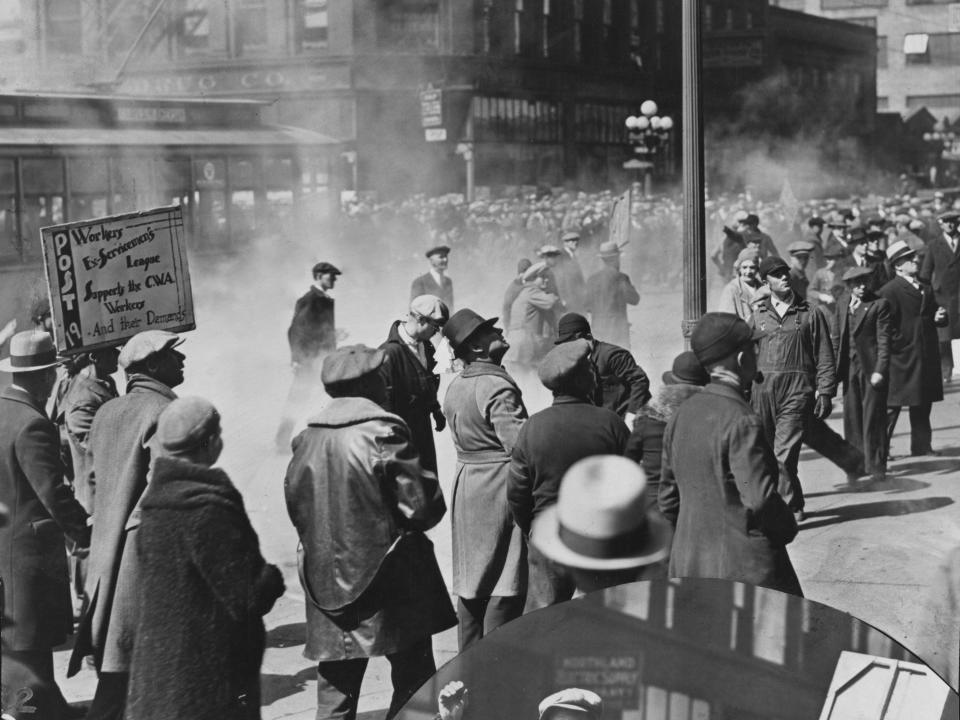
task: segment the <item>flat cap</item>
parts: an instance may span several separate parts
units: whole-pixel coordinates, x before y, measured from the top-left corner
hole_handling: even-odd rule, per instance
[[[443,245],[439,245],[431,248],[426,251],[425,256],[428,258],[434,255],[448,255],[451,250],[449,246]]]
[[[773,255],[761,260],[759,267],[759,273],[762,278],[768,277],[768,275],[781,269],[785,269],[789,270],[789,265],[783,259],[778,256]]]
[[[748,213],[746,217],[743,219],[743,223],[749,226],[753,227],[757,227],[759,224],[759,218],[756,214],[752,213]]]
[[[842,277],[843,282],[856,280],[863,277],[873,276],[874,272],[872,268],[865,266],[855,266],[846,270]]]
[[[602,717],[603,705],[600,696],[591,691],[578,688],[568,688],[550,695],[542,700],[538,708],[540,720],[544,720],[553,707],[583,713],[597,720]]]
[[[447,307],[438,297],[429,294],[425,294],[416,297],[412,300],[409,306],[410,312],[415,314],[436,325],[441,326],[449,319],[449,311]]]
[[[734,215],[733,219],[737,222],[743,222],[749,217],[749,212],[745,210],[738,210]]]
[[[337,349],[324,359],[321,371],[321,380],[324,385],[329,385],[358,379],[378,369],[383,362],[384,352],[380,349],[373,349],[363,345],[352,345]]]
[[[679,384],[685,384],[703,386],[709,382],[709,375],[692,350],[686,350],[674,358],[671,370],[663,373],[662,378],[663,382],[668,385]]]
[[[174,400],[162,411],[158,419],[156,434],[157,441],[162,449],[168,453],[175,454],[193,450],[200,446],[201,442],[220,428],[220,415],[212,403],[202,397],[182,397]]]
[[[709,371],[711,365],[737,352],[755,337],[750,325],[733,313],[713,312],[704,315],[695,326],[691,336],[691,344],[692,350],[702,366]]]
[[[343,272],[332,264],[324,261],[325,262],[319,262],[314,265],[312,269],[312,274],[315,276],[319,274],[326,274],[331,273],[335,275],[339,275]]]
[[[529,282],[537,278],[547,270],[546,262],[542,261],[538,261],[538,262],[531,264],[524,272],[521,278],[523,282]]]
[[[960,211],[956,210],[949,210],[944,212],[937,216],[938,221],[943,222],[960,222]]]
[[[812,242],[803,240],[797,240],[789,244],[787,249],[790,254],[808,254],[812,253],[816,246]]]
[[[161,330],[149,330],[137,334],[128,340],[121,350],[118,359],[119,366],[125,369],[130,365],[144,360],[153,354],[179,345],[185,340],[174,333]]]
[[[542,384],[550,390],[556,390],[581,367],[585,365],[590,353],[590,343],[584,339],[580,339],[556,345],[542,359],[538,369],[538,376]]]
[[[601,258],[606,257],[618,257],[621,253],[620,248],[615,241],[606,241],[601,243],[598,249],[598,254]]]
[[[574,230],[568,230],[563,232],[560,239],[562,243],[564,242],[576,240],[580,240],[581,236],[579,232]]]
[[[587,334],[591,333],[591,328],[588,321],[585,316],[577,313],[566,313],[560,319],[558,323],[558,338],[554,344],[560,344],[574,339],[577,335],[582,333]]]
[[[540,257],[545,257],[554,256],[562,254],[561,250],[555,246],[550,244],[546,244],[537,249],[537,255]]]

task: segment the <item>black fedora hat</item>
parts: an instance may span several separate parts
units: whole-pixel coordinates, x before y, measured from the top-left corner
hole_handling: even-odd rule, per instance
[[[454,313],[443,326],[442,333],[454,350],[464,343],[469,337],[479,329],[485,327],[491,327],[498,321],[498,317],[485,319],[474,311],[468,308],[464,308]]]

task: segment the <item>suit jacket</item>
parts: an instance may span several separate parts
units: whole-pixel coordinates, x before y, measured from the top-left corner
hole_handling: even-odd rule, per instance
[[[923,279],[931,284],[938,303],[946,309],[949,323],[939,331],[940,341],[946,341],[960,337],[960,242],[958,242],[956,251],[951,251],[945,237],[941,235],[932,239],[927,245],[927,251],[919,274]]]
[[[322,353],[330,352],[336,349],[336,341],[334,311],[334,299],[312,285],[307,292],[297,300],[288,334],[292,363],[307,363],[315,359]]]
[[[943,400],[943,393],[938,339],[934,318],[938,306],[930,286],[920,282],[920,289],[916,289],[909,281],[901,277],[896,277],[881,288],[877,294],[890,303],[892,335],[888,405],[892,407],[911,406]]]
[[[615,412],[622,418],[629,412],[635,414],[651,397],[649,379],[641,367],[637,364],[632,355],[627,349],[601,341],[594,341],[591,353],[591,359],[596,367],[600,378],[596,391],[595,403]]]
[[[865,296],[864,300],[853,314],[849,313],[850,293],[846,291],[840,298],[836,307],[839,341],[837,351],[837,381],[847,383],[849,379],[851,342],[855,349],[860,366],[869,379],[870,374],[875,372],[884,376],[885,381],[889,381],[889,371],[891,332],[891,319],[890,306],[887,300],[873,296]]]
[[[565,307],[568,312],[581,312],[584,306],[585,282],[582,270],[578,259],[569,255],[565,250],[558,258],[556,265],[553,269],[553,275],[555,279],[558,293]]]
[[[422,342],[427,363],[425,367],[401,339],[398,329],[401,321],[395,321],[390,328],[387,339],[380,347],[386,353],[379,372],[387,387],[387,399],[384,409],[401,417],[410,429],[414,446],[418,449],[422,466],[436,473],[437,463],[431,413],[440,409],[437,393],[440,377],[432,372],[436,366],[434,346],[428,341]]]
[[[454,305],[453,284],[451,279],[447,275],[442,276],[442,285],[438,285],[432,274],[428,272],[412,280],[410,298],[411,300],[420,295],[429,294],[440,298],[447,307],[451,315],[454,311]]]
[[[669,567],[670,577],[718,578],[750,583],[790,593],[803,594],[785,546],[797,535],[797,523],[782,497],[777,493],[778,465],[772,449],[766,439],[761,420],[736,388],[713,382],[681,404],[667,424],[664,436],[660,486],[658,496],[661,513],[676,526]]]
[[[86,524],[87,514],[64,483],[58,431],[40,406],[25,391],[7,386],[0,395],[0,501],[9,509],[10,519],[0,530],[0,575],[3,579],[5,613],[14,623],[2,629],[4,649],[45,651],[63,643],[73,627],[65,545],[65,535],[79,546],[88,547],[90,531]]]

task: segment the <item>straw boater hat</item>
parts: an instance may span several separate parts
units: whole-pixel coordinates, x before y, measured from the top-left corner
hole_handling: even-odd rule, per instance
[[[60,364],[54,344],[53,339],[49,333],[38,330],[30,330],[14,334],[10,341],[10,357],[0,360],[0,372],[17,373],[40,371]]]
[[[601,571],[615,571],[641,567],[659,562],[669,554],[671,528],[665,519],[646,509],[646,475],[637,464],[621,456],[599,455],[582,459],[571,466],[564,476],[560,486],[557,503],[544,509],[533,523],[530,540],[547,558],[567,567]]]

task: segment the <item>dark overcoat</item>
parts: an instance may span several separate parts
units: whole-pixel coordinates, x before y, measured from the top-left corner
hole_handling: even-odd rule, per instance
[[[64,483],[58,431],[41,406],[29,394],[17,388],[7,386],[0,395],[0,501],[9,509],[9,522],[0,529],[0,575],[3,579],[5,615],[14,621],[2,629],[3,648],[18,651],[46,651],[64,642],[72,630],[72,609],[69,590],[65,536],[78,546],[85,547],[89,544],[88,516]]]
[[[713,382],[681,404],[665,429],[659,501],[662,514],[676,526],[669,566],[670,577],[716,578],[749,583],[795,594],[803,594],[785,547],[797,534],[797,522],[777,490],[778,465],[759,418],[736,388]]]
[[[144,568],[137,589],[138,610],[126,713],[129,720],[158,720],[174,717],[213,720],[224,718],[260,719],[260,667],[265,645],[263,618],[284,590],[283,577],[277,568],[266,563],[260,552],[258,538],[247,517],[240,494],[223,471],[174,458],[157,458],[151,481],[142,498],[136,551]]]
[[[626,425],[617,414],[605,408],[595,406],[588,400],[567,395],[556,395],[551,406],[531,416],[522,428],[512,453],[507,497],[514,520],[524,532],[528,534],[534,518],[546,507],[556,502],[561,480],[568,469],[578,460],[595,455],[622,455],[629,435]]]
[[[304,656],[315,661],[333,661],[393,654],[457,623],[430,541],[423,532],[437,524],[445,512],[445,503],[435,474],[422,468],[408,428],[402,419],[364,398],[335,398],[308,422],[308,427],[293,440],[293,455],[284,481],[287,511],[299,534],[303,552],[299,556],[301,580],[306,596],[307,633]]]
[[[315,286],[311,286],[309,290],[297,300],[288,334],[292,362],[300,364],[312,362],[318,355],[336,350],[336,336],[334,310],[334,299]]]
[[[510,456],[527,415],[520,391],[515,381],[502,367],[491,362],[471,362],[452,380],[445,395],[443,407],[457,455],[451,512],[453,567],[453,593],[464,598],[524,595],[526,580],[526,547],[519,529],[514,524],[507,501]]]
[[[557,264],[552,268],[558,293],[567,312],[581,312],[584,306],[585,282],[582,270],[578,259],[565,251],[557,258]]]
[[[937,302],[946,309],[949,323],[938,330],[939,339],[944,342],[960,337],[960,242],[956,251],[951,251],[945,237],[941,234],[930,241],[927,245],[920,276],[932,285]]]
[[[629,412],[635,414],[651,398],[649,378],[636,362],[629,350],[603,341],[594,341],[590,356],[598,372],[600,380],[596,393],[596,403],[616,413],[622,418]]]
[[[69,672],[76,673],[86,655],[93,653],[102,672],[124,672],[128,671],[136,613],[137,562],[133,544],[128,542],[129,534],[136,531],[135,508],[146,486],[158,416],[176,396],[168,386],[146,375],[132,374],[128,381],[125,395],[106,402],[96,414],[90,433],[88,466],[91,470],[90,487],[94,521],[85,590],[90,602],[71,658]]]
[[[934,318],[938,305],[929,285],[920,282],[920,289],[915,288],[909,281],[897,276],[878,291],[878,295],[889,302],[892,333],[892,348],[887,404],[892,407],[913,406],[943,400],[943,393],[938,338]]]
[[[387,399],[384,409],[401,417],[409,427],[414,445],[419,452],[421,464],[427,469],[437,472],[437,461],[431,413],[441,410],[437,396],[440,377],[432,372],[436,366],[434,346],[428,341],[422,342],[426,360],[426,366],[408,349],[398,332],[399,321],[395,321],[390,328],[387,339],[380,347],[386,354],[379,370],[387,387]]]
[[[622,347],[630,348],[630,337],[626,306],[638,304],[641,297],[627,275],[610,265],[605,264],[602,268],[588,278],[586,284],[586,305],[591,315],[591,332],[597,339],[609,342]]]
[[[445,275],[442,276],[442,284],[438,284],[431,273],[427,272],[422,275],[415,278],[411,284],[410,299],[412,300],[418,296],[427,294],[439,297],[446,306],[451,314],[454,312],[454,305],[453,284],[451,279]]]

